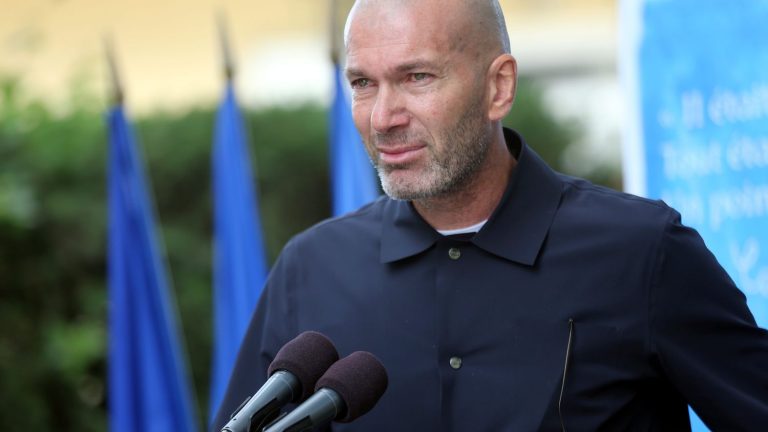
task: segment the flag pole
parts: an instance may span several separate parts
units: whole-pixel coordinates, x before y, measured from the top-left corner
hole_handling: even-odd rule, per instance
[[[330,6],[329,23],[330,29],[329,33],[330,41],[330,57],[333,65],[339,65],[340,59],[339,41],[337,36],[338,16],[338,0],[330,0]]]
[[[219,36],[220,47],[222,55],[222,64],[224,76],[228,83],[233,81],[235,73],[235,68],[234,59],[231,48],[227,21],[223,12],[219,11],[217,15],[217,25]]]
[[[117,65],[112,38],[105,34],[104,41],[105,53],[111,87],[111,92],[109,98],[112,106],[117,106],[122,105],[124,101],[124,93],[122,83]]]

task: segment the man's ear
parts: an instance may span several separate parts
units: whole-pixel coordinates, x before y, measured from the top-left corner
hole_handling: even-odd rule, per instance
[[[491,121],[497,121],[503,119],[511,108],[515,97],[517,81],[517,66],[515,58],[509,54],[502,54],[493,61],[488,71],[489,101],[488,116]]]

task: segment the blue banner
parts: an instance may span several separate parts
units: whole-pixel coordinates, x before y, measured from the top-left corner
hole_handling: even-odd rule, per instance
[[[684,224],[697,228],[709,247],[747,297],[749,306],[760,326],[768,327],[768,48],[768,0],[738,0],[727,2],[719,0],[626,0],[624,11],[637,14],[636,21],[629,17],[623,21],[634,42],[626,45],[628,56],[635,56],[625,73],[637,93],[639,152],[629,151],[627,164],[641,164],[642,170],[629,166],[627,172],[637,175],[626,183],[640,185],[630,191],[661,199],[681,212]],[[706,429],[696,420],[693,429]]]
[[[362,141],[354,125],[348,100],[344,91],[345,81],[342,70],[338,65],[334,65],[334,97],[330,115],[330,157],[332,193],[332,209],[334,217],[354,210],[376,199],[378,191],[372,166],[365,151]]]
[[[229,83],[218,111],[214,135],[213,154],[214,250],[214,336],[209,411],[209,420],[213,419],[221,402],[243,338],[267,275],[267,261],[263,243],[256,189],[250,163],[247,135],[231,82]]]
[[[109,114],[109,238],[108,253],[109,307],[109,422],[111,432],[156,431],[196,431],[198,425],[184,357],[182,352],[175,309],[164,266],[155,237],[156,231],[151,202],[140,155],[122,108],[117,106]]]
[[[645,23],[639,61],[644,153],[647,170],[647,196],[661,198],[681,212],[684,223],[696,227],[739,287],[747,294],[749,305],[761,327],[768,325],[768,48],[768,1],[734,1],[727,8],[720,0],[647,1],[643,13]]]

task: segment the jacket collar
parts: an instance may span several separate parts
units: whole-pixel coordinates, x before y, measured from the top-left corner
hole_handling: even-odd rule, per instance
[[[485,225],[472,240],[475,245],[493,254],[514,262],[530,266],[534,265],[545,240],[559,205],[563,186],[556,173],[532,150],[526,146],[520,135],[509,129],[504,129],[504,135],[511,153],[517,156],[517,163],[501,201]],[[411,202],[388,200],[384,204],[381,249],[381,263],[392,262],[418,254],[429,248],[442,237],[415,210]]]

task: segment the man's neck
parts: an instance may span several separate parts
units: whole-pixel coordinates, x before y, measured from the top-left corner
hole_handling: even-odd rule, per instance
[[[508,150],[502,137],[500,143],[492,145],[482,167],[478,171],[474,178],[462,188],[452,194],[413,202],[414,207],[421,216],[434,228],[438,230],[447,230],[461,228],[475,224],[488,219],[500,202],[506,189],[512,170],[517,163]]]

